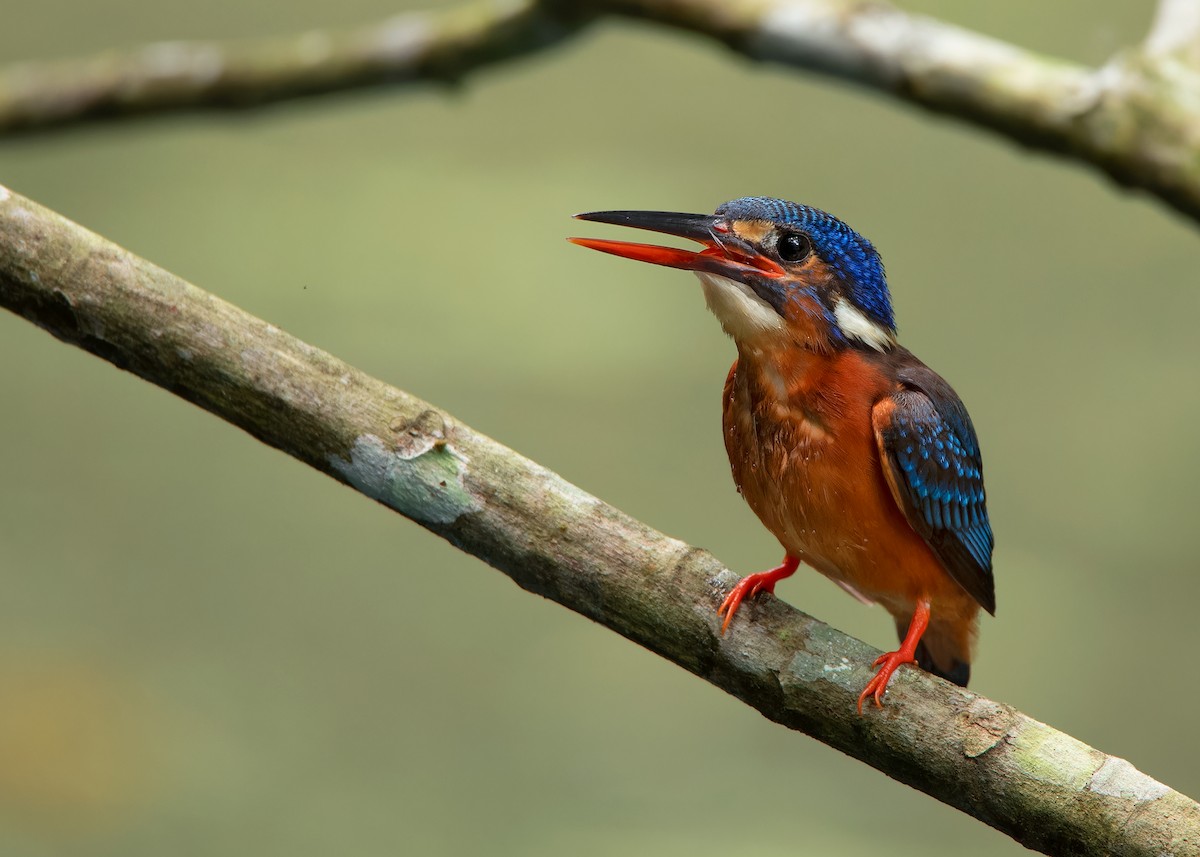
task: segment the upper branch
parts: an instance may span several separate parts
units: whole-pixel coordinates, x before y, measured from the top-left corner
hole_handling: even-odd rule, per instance
[[[602,5],[620,13],[650,19],[717,38],[749,58],[783,64],[840,77],[915,104],[983,126],[1026,145],[1089,162],[1123,184],[1145,188],[1196,220],[1200,215],[1200,78],[1193,69],[1180,74],[1179,53],[1164,54],[1162,43],[1177,49],[1180,36],[1162,37],[1165,30],[1187,29],[1192,34],[1198,25],[1191,0],[1164,0],[1153,36],[1144,47],[1129,49],[1098,69],[1045,56],[923,16],[910,14],[885,3],[856,0],[765,0],[753,4],[723,3],[719,0],[607,0]],[[1193,55],[1200,54],[1196,40],[1183,36]]]
[[[1163,0],[1149,38],[1096,69],[1045,56],[873,0],[522,0],[479,0],[449,12],[407,14],[342,34],[320,31],[244,42],[169,42],[72,61],[22,63],[0,70],[0,133],[39,129],[92,119],[178,110],[241,108],[314,94],[376,85],[454,79],[477,67],[546,49],[573,33],[592,15],[608,14],[647,19],[719,40],[747,57],[842,77],[924,107],[980,125],[1027,145],[1091,163],[1121,183],[1144,188],[1195,219],[1200,219],[1200,15],[1192,0]]]
[[[419,399],[379,381],[0,186],[0,304],[60,337],[157,384],[399,512],[504,572],[524,588],[557,601],[661,655],[748,703],[773,721],[800,730],[990,824],[1028,846],[1051,854],[1200,855],[1200,805],[1132,767],[1016,711],[913,669],[900,672],[890,686],[886,708],[857,716],[854,703],[876,653],[869,647],[772,598],[752,606],[756,616],[727,637],[719,634],[716,605],[736,578],[710,555],[656,532]]]
[[[536,0],[512,0],[508,2],[476,2],[445,12],[406,13],[345,32],[318,30],[266,38],[224,42],[158,42],[128,51],[110,51],[90,58],[14,64],[0,70],[0,132],[33,130],[96,119],[186,110],[246,108],[300,97],[386,84],[452,81],[476,66],[529,53],[567,37],[573,26],[539,9]]]
[[[1173,57],[1189,66],[1194,70],[1200,69],[1200,5],[1191,0],[1160,0],[1150,32],[1145,43],[1146,53],[1159,57]]]

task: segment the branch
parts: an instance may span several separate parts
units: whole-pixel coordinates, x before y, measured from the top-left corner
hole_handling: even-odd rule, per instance
[[[754,621],[720,637],[715,606],[736,578],[709,554],[658,533],[433,407],[338,360],[0,186],[0,304],[51,332],[210,411],[258,438],[399,512],[502,571],[525,589],[558,602],[663,656],[742,700],[776,722],[806,733],[978,818],[1027,846],[1053,854],[1200,855],[1200,805],[1115,758],[1000,704],[914,670],[902,670],[892,682],[885,708],[857,716],[854,705],[876,651],[773,598],[753,604]]]
[[[1022,48],[878,2],[855,0],[779,0],[732,4],[718,0],[610,0],[603,4],[625,15],[642,17],[716,38],[749,58],[832,75],[889,94],[901,100],[987,128],[1026,145],[1091,163],[1122,184],[1142,187],[1194,219],[1200,219],[1200,162],[1194,155],[1200,148],[1200,78],[1172,73],[1156,53],[1133,49],[1097,69],[1037,55]]]
[[[1145,49],[1148,54],[1158,57],[1173,57],[1194,69],[1200,68],[1200,5],[1190,0],[1160,0],[1150,32],[1145,43]]]
[[[481,1],[445,12],[407,13],[347,31],[315,30],[267,38],[232,41],[157,42],[126,51],[110,51],[85,59],[17,63],[0,70],[0,133],[41,129],[93,120],[189,110],[243,109],[301,97],[382,85],[421,82],[451,83],[478,66],[533,52],[565,39],[575,28],[539,9],[536,0]]]
[[[1096,69],[1048,57],[879,2],[853,0],[553,0],[483,0],[448,12],[407,14],[344,33],[320,31],[242,42],[167,42],[81,60],[23,63],[0,70],[0,132],[30,131],[95,119],[183,110],[244,108],[312,95],[386,84],[453,81],[480,67],[547,49],[575,33],[594,15],[608,14],[648,20],[718,40],[746,57],[840,77],[922,107],[982,126],[1023,144],[1092,164],[1122,184],[1143,188],[1196,220],[1200,215],[1200,38],[1200,19],[1191,0],[1163,0],[1148,40]]]

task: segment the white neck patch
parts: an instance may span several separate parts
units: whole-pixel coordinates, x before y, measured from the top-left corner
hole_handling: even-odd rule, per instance
[[[740,342],[749,342],[786,333],[785,322],[774,309],[743,283],[715,274],[697,271],[696,274],[701,281],[707,305],[717,318],[728,335]]]
[[[847,338],[859,340],[870,347],[880,351],[896,344],[894,335],[887,329],[871,320],[845,298],[838,298],[834,308],[834,317],[841,331]]]

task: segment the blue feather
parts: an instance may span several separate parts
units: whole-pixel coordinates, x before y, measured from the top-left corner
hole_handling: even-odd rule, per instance
[[[881,258],[872,243],[838,218],[818,209],[771,197],[744,197],[725,203],[716,209],[716,214],[740,220],[767,220],[794,226],[809,236],[818,255],[832,268],[846,286],[848,299],[869,318],[894,334],[896,327],[885,273]]]
[[[939,555],[948,571],[989,611],[994,610],[994,590],[991,571],[993,536],[987,515],[978,442],[963,405],[944,382],[924,366],[905,370],[901,376],[907,387],[892,395],[887,424],[879,435],[886,466],[892,467],[901,496],[897,498],[913,526]]]

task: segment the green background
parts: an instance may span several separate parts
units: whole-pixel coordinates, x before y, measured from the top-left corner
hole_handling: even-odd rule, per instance
[[[719,432],[719,392],[733,349],[704,308],[694,277],[583,252],[564,237],[614,232],[569,221],[571,212],[609,207],[704,211],[746,193],[785,196],[835,211],[874,240],[887,261],[903,342],[951,380],[970,408],[982,439],[997,549],[998,618],[985,620],[972,685],[1135,765],[1187,794],[1200,794],[1196,528],[1200,351],[1196,228],[1143,195],[1124,193],[1093,173],[841,84],[749,64],[706,42],[647,26],[612,21],[545,55],[482,73],[456,91],[410,88],[331,97],[236,115],[184,116],[81,128],[0,142],[0,181],[371,373],[424,397],[636,516],[749,572],[775,564],[781,552],[732,489]],[[514,584],[417,527],[179,400],[4,313],[0,334],[0,852],[27,855],[274,854],[715,855],[1023,853],[1004,836],[803,736],[788,732],[673,666]],[[397,10],[383,1],[182,4],[123,0],[0,1],[0,61],[80,55],[151,40],[252,35],[369,21]],[[1052,54],[1096,64],[1146,32],[1150,3],[924,1],[908,7]],[[891,621],[808,572],[779,587],[782,598],[880,647],[893,644]]]

